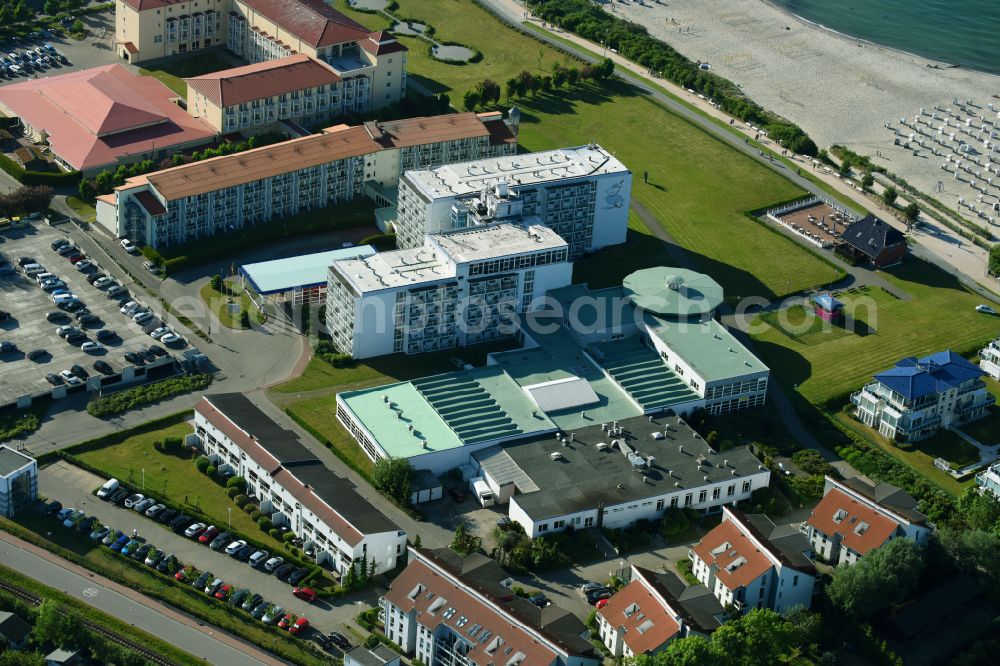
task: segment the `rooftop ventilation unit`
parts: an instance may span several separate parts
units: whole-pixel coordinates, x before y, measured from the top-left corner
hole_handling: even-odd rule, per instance
[[[558,460],[563,459],[563,454],[558,451],[554,451],[549,454],[550,458],[554,461]]]
[[[665,437],[663,433],[658,431],[651,433],[652,438],[655,440],[661,440]]]
[[[609,444],[605,442],[599,442],[596,446],[596,448],[600,451],[604,451],[608,449],[609,448]]]

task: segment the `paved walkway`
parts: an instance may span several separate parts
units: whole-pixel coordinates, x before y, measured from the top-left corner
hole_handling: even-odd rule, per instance
[[[595,62],[599,53],[615,62],[617,75],[633,84],[661,104],[745,154],[777,171],[797,185],[817,196],[828,198],[830,194],[792,169],[807,171],[832,188],[858,211],[869,209],[904,232],[905,225],[877,199],[867,196],[835,174],[813,169],[811,157],[791,155],[787,157],[794,166],[790,167],[778,157],[771,161],[771,151],[780,155],[781,147],[769,140],[753,141],[756,132],[704,99],[665,79],[652,78],[647,68],[632,62],[616,53],[609,52],[600,45],[550,25],[542,29],[540,20],[526,14],[526,8],[514,0],[482,0],[506,22],[521,29],[527,22],[539,30],[531,31],[544,41],[559,49],[567,51],[588,62]],[[942,229],[932,220],[922,219],[933,232],[912,234],[922,247],[922,252],[915,252],[951,273],[962,275],[964,283],[982,293],[998,292],[997,280],[985,275],[985,251],[967,242],[963,243],[947,229]],[[735,133],[711,121],[706,115],[730,126]],[[757,143],[767,148],[762,157]],[[547,35],[558,34],[558,41]],[[640,170],[637,165],[632,165],[635,172]]]
[[[163,604],[87,570],[5,532],[0,531],[0,545],[3,549],[3,564],[63,592],[121,620],[158,637],[212,664],[258,664],[278,666],[283,663],[252,646],[210,625],[206,625]]]

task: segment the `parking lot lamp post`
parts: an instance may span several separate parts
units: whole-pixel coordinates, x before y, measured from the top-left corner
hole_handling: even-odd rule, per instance
[[[142,470],[142,489],[145,490],[145,471],[143,467]]]
[[[230,532],[231,530],[231,507],[227,508],[228,528]]]

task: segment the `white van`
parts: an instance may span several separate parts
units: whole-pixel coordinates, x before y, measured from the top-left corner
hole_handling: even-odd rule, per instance
[[[26,264],[23,268],[24,274],[28,276],[34,276],[43,273],[47,272],[45,267],[40,264],[35,263],[33,264]]]
[[[478,477],[473,479],[471,485],[477,499],[482,507],[486,508],[494,505],[496,501],[493,493],[489,486],[486,482],[483,477]]]
[[[44,272],[38,274],[34,276],[36,280],[39,285],[46,280],[51,279],[58,279],[58,276],[49,272]]]
[[[107,481],[97,492],[97,497],[103,499],[108,497],[119,489],[120,484],[118,480],[114,478]]]

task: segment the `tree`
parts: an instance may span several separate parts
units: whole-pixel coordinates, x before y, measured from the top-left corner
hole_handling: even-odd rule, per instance
[[[614,62],[609,58],[605,57],[602,61],[595,66],[596,78],[603,79],[611,77],[614,71]]]
[[[12,12],[14,20],[19,21],[24,21],[32,17],[33,10],[26,6],[23,0],[19,0],[14,6]]]
[[[963,523],[973,530],[982,530],[1000,533],[1000,498],[990,492],[979,492],[979,487],[970,487],[960,496],[956,504],[956,509]]]
[[[218,274],[215,274],[210,277],[211,287],[213,290],[221,293],[223,284],[222,276]]]
[[[375,488],[401,506],[408,506],[410,502],[410,485],[412,470],[410,463],[405,458],[382,458],[376,462],[372,477],[373,484]]]
[[[81,20],[77,19],[73,21],[73,22],[70,28],[70,31],[77,34],[84,33],[86,29],[84,25]]]
[[[884,191],[882,195],[882,200],[886,205],[892,207],[898,196],[898,193],[895,187],[889,186]]]
[[[416,534],[413,545],[413,547],[418,548],[422,547],[422,542],[420,534]]]
[[[542,91],[547,93],[552,91],[553,87],[553,80],[551,75],[547,75],[542,78]]]
[[[872,551],[852,566],[841,566],[835,570],[827,591],[832,602],[849,616],[866,620],[905,600],[915,588],[925,564],[922,549],[909,539],[897,538],[885,545]]]
[[[241,476],[233,476],[228,479],[226,483],[226,488],[238,488],[241,492],[245,490],[246,482],[245,478]]]
[[[501,94],[501,88],[499,84],[490,79],[485,79],[477,85],[477,91],[480,96],[480,104],[484,106],[493,103],[499,103]]]
[[[211,464],[210,459],[206,456],[203,455],[198,457],[195,461],[195,465],[199,472],[203,473],[203,474],[207,472],[207,470]]]
[[[561,66],[557,66],[557,67],[553,72],[552,79],[552,83],[555,89],[561,88],[566,81],[567,74],[565,68]]]
[[[373,579],[376,574],[377,566],[374,557],[369,561],[367,576],[369,580]]]
[[[48,186],[22,186],[8,194],[0,195],[0,213],[7,216],[28,214],[38,212],[44,212],[50,205],[55,192]]]
[[[343,587],[349,590],[353,589],[357,583],[356,563],[352,562],[343,576]]]
[[[915,222],[919,216],[920,212],[919,206],[916,202],[912,202],[908,204],[904,210],[904,215],[906,219],[909,223]]]
[[[463,106],[468,111],[473,111],[480,104],[481,98],[480,93],[474,90],[467,90],[463,97]]]
[[[482,541],[481,538],[475,536],[468,532],[464,521],[460,520],[456,528],[450,548],[456,552],[464,556],[480,550]]]
[[[509,101],[517,95],[518,87],[518,82],[516,78],[511,78],[506,81],[505,87],[505,95],[507,100]]]
[[[689,528],[690,524],[689,518],[683,509],[676,507],[670,507],[664,513],[660,522],[660,532],[663,537],[667,539],[674,538],[681,535]]]
[[[870,191],[875,181],[874,177],[871,171],[866,171],[861,180],[862,189],[866,191]]]
[[[569,68],[566,75],[569,86],[575,86],[579,82],[580,78],[580,72],[578,68],[574,67]]]
[[[86,202],[93,202],[95,199],[94,183],[90,179],[82,178],[78,187],[78,193],[81,199]]]
[[[246,329],[250,329],[250,319],[248,309],[244,308],[240,310],[239,319],[239,324],[241,328]]]
[[[44,600],[38,608],[32,635],[33,642],[38,645],[50,643],[63,647],[78,640],[78,634],[82,629],[76,615],[65,611],[55,600]]]
[[[47,663],[44,655],[38,652],[23,650],[9,650],[0,654],[0,666],[43,666]]]

